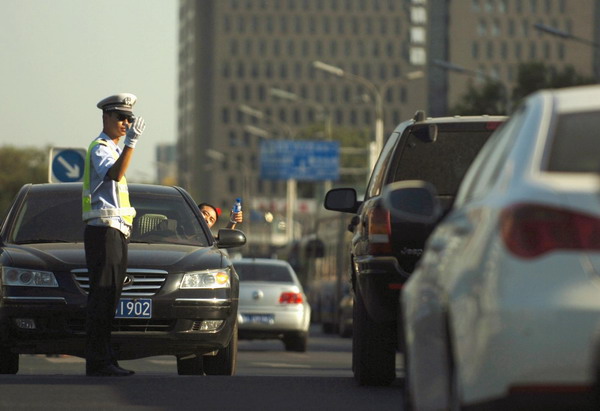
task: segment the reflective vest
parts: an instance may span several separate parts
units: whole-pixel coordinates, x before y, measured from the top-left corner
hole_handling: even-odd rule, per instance
[[[100,144],[111,148],[114,158],[118,159],[118,153],[103,140],[99,139],[92,142],[87,151],[83,179],[82,202],[82,216],[84,221],[96,218],[100,218],[102,222],[109,226],[119,228],[120,224],[110,217],[121,217],[127,225],[132,226],[133,218],[136,213],[135,209],[130,205],[127,182],[125,176],[116,184],[117,194],[118,208],[92,209],[91,178],[91,152],[96,145]]]

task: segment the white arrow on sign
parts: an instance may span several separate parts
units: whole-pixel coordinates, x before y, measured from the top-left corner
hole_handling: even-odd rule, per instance
[[[67,176],[70,178],[77,178],[79,177],[80,169],[79,165],[75,164],[76,165],[72,165],[65,160],[62,156],[58,156],[57,159],[65,168],[67,171]]]

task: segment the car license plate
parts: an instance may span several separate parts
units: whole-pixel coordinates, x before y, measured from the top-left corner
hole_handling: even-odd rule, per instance
[[[274,315],[272,314],[243,314],[242,312],[242,318],[244,323],[263,324],[274,324]]]
[[[115,318],[135,318],[148,319],[152,318],[152,299],[143,299],[121,298],[116,311]]]

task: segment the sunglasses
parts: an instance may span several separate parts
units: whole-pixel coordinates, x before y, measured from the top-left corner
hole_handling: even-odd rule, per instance
[[[133,121],[133,116],[125,114],[119,113],[115,113],[115,115],[118,120],[119,121],[123,121],[127,120],[130,123],[134,122]]]

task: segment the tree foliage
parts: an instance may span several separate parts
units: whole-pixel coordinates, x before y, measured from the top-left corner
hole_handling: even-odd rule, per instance
[[[0,147],[0,219],[4,218],[18,190],[26,183],[41,183],[48,182],[48,149],[30,148],[19,148],[9,145]]]
[[[477,86],[470,80],[467,92],[463,96],[459,103],[450,109],[450,115],[479,115],[483,114],[494,115],[504,115],[507,111],[507,92],[500,81],[486,80],[483,85]]]
[[[561,71],[542,62],[528,62],[519,64],[516,84],[510,92],[501,82],[491,79],[487,79],[482,83],[469,82],[467,91],[456,105],[450,108],[449,112],[453,115],[505,114],[509,113],[511,107],[516,107],[525,97],[534,92],[542,89],[567,87],[595,83],[594,78],[581,75],[576,72],[573,66],[567,66]]]

